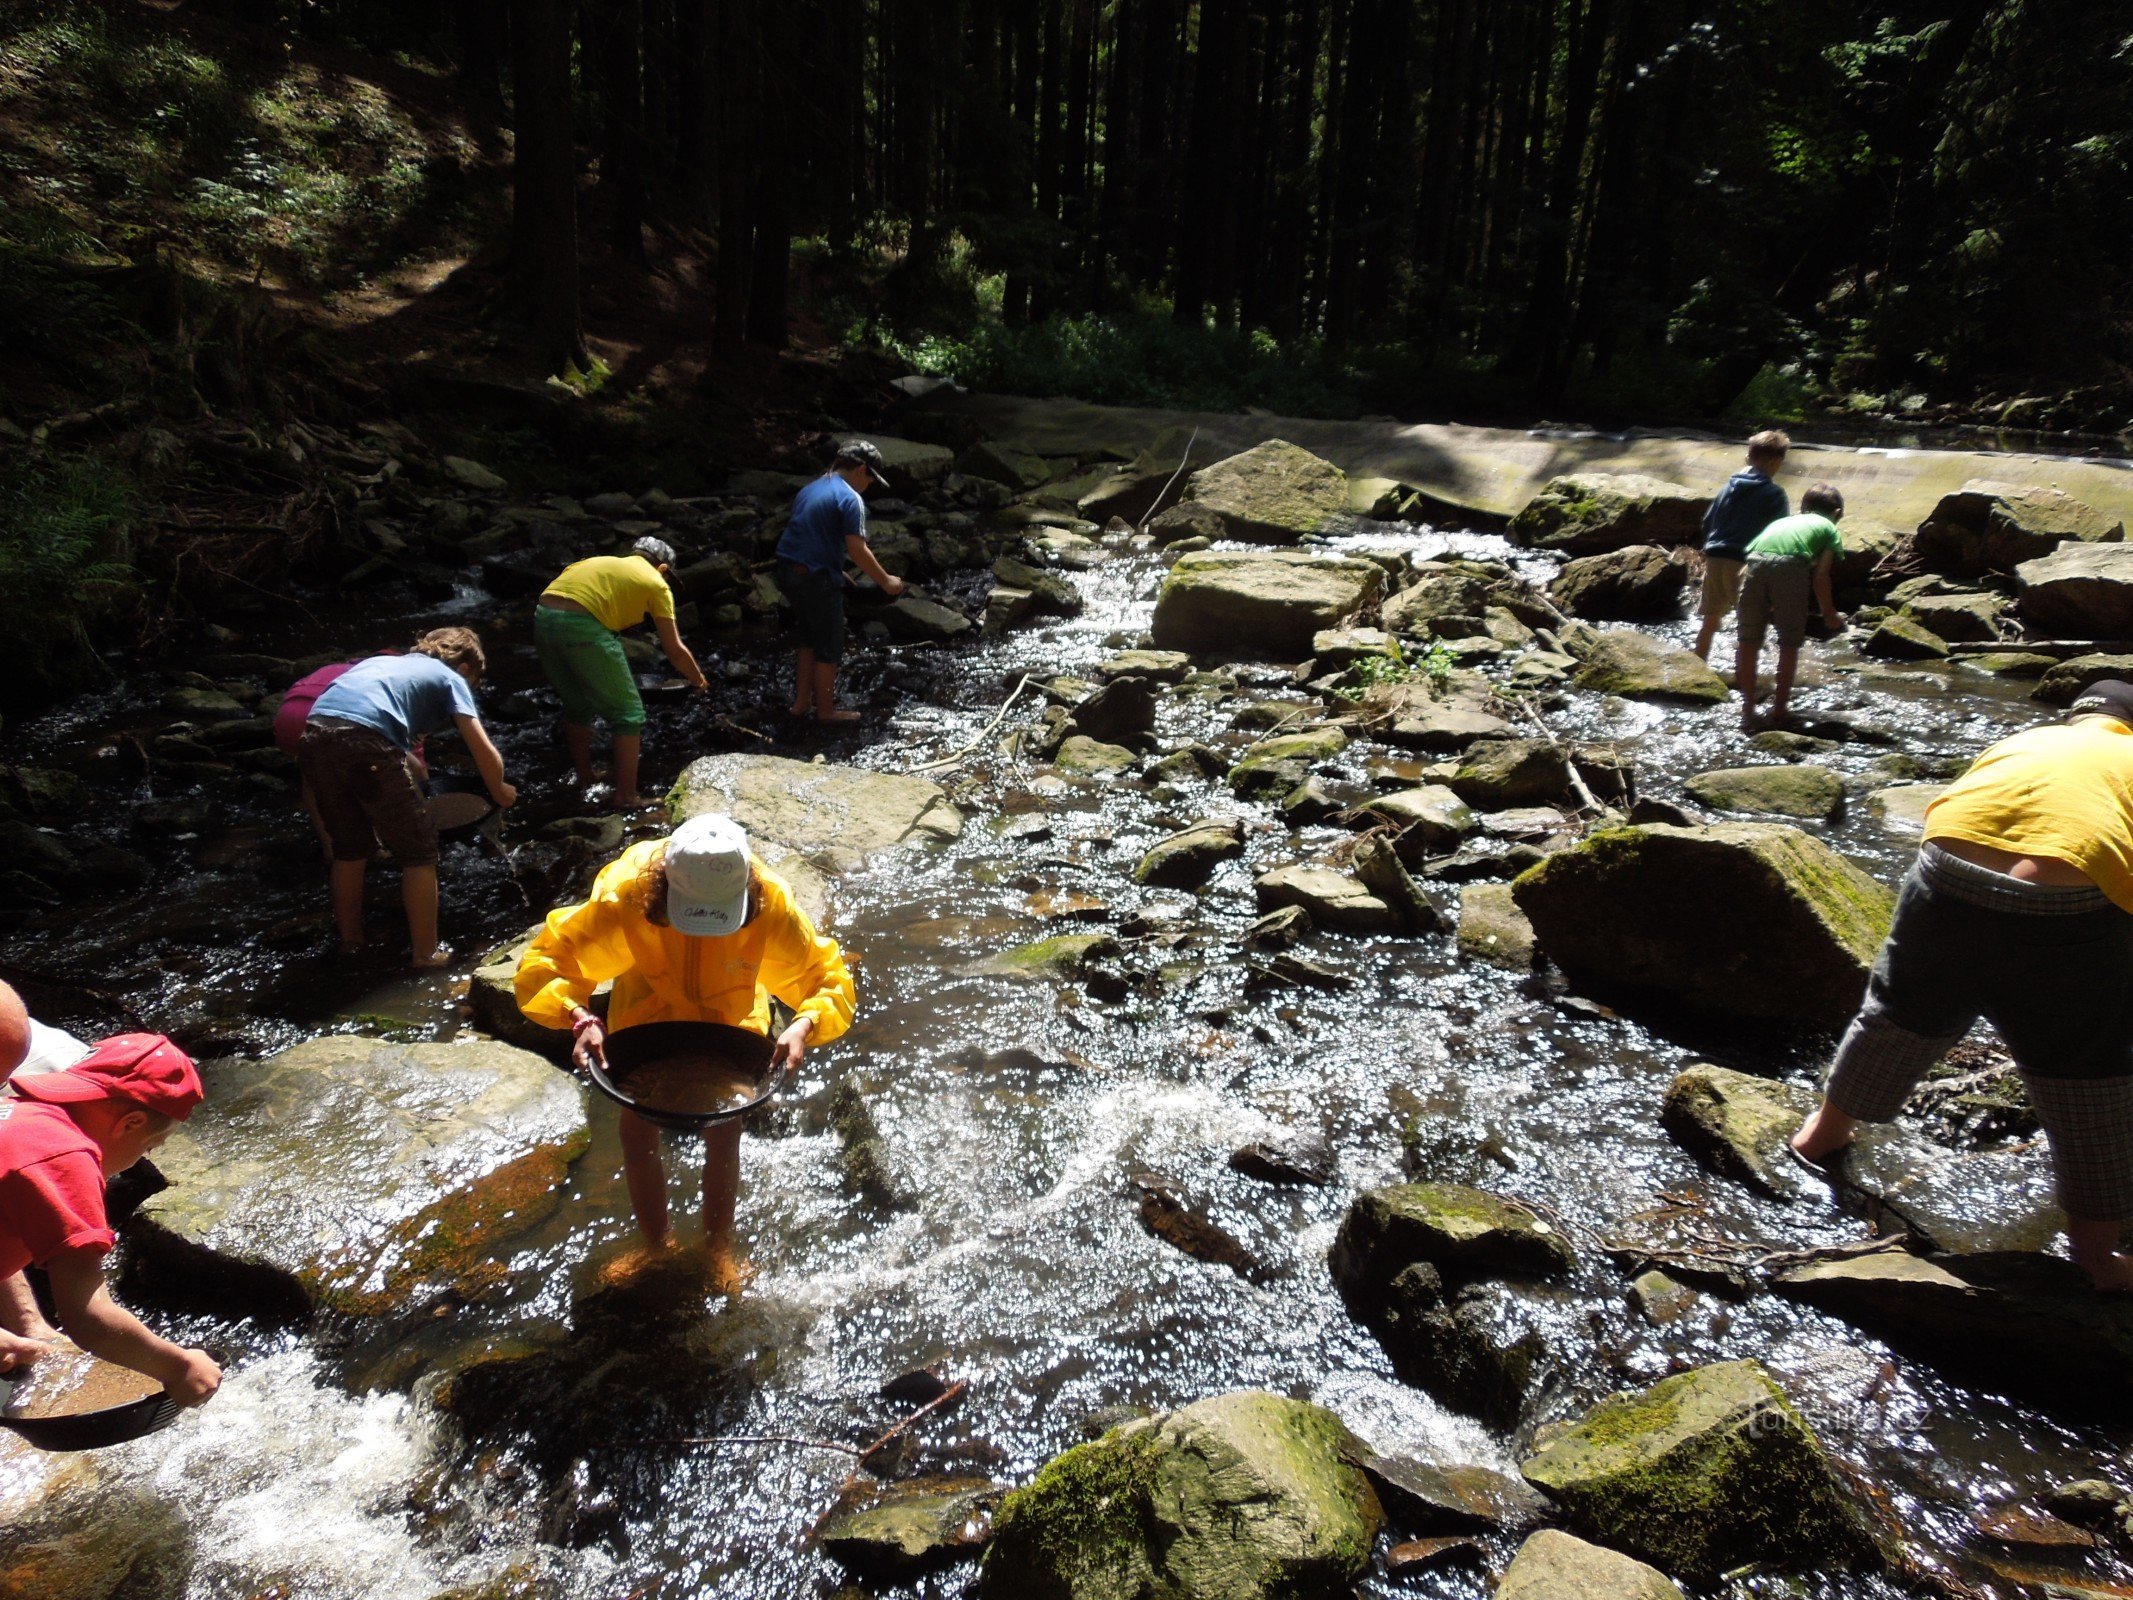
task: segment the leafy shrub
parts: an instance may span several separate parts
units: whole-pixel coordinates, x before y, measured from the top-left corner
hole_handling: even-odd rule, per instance
[[[125,556],[128,524],[136,505],[136,488],[130,476],[99,457],[83,454],[27,461],[0,470],[0,632],[12,642],[15,670],[0,688],[0,698],[17,703],[78,680],[96,662],[95,629],[130,593],[135,575]]]

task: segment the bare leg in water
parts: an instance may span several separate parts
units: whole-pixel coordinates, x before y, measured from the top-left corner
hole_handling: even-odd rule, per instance
[[[737,1120],[708,1129],[704,1135],[703,1217],[706,1263],[715,1287],[725,1294],[737,1296],[754,1275],[754,1265],[735,1253],[735,1217],[740,1171],[741,1126]]]
[[[637,1225],[647,1242],[657,1248],[668,1240],[669,1225],[665,1170],[657,1127],[625,1109],[619,1115],[618,1126],[624,1157],[626,1183]]]

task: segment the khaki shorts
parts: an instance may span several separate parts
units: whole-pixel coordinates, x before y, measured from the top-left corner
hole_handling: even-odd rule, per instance
[[[1699,596],[1699,616],[1705,618],[1722,618],[1734,609],[1739,599],[1744,561],[1706,554],[1703,559],[1703,575]]]
[[[362,725],[312,716],[297,748],[299,765],[311,788],[336,861],[366,861],[381,843],[403,867],[436,865],[439,847],[418,771],[411,757],[383,735]]]
[[[1781,649],[1798,649],[1803,642],[1812,600],[1812,563],[1804,558],[1750,557],[1741,582],[1737,627],[1740,646],[1751,653],[1759,651],[1766,631],[1775,629]]]

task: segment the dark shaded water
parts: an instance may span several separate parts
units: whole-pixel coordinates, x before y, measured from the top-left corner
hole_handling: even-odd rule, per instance
[[[986,746],[960,770],[970,824],[954,846],[911,851],[839,885],[833,922],[860,973],[861,1021],[811,1060],[805,1092],[848,1080],[863,1089],[917,1209],[884,1215],[845,1193],[833,1135],[802,1118],[746,1144],[742,1228],[762,1276],[709,1335],[736,1381],[698,1430],[866,1442],[903,1411],[874,1393],[889,1374],[942,1357],[972,1388],[958,1415],[927,1430],[922,1455],[1022,1479],[1107,1406],[1163,1406],[1254,1385],[1322,1401],[1377,1447],[1513,1469],[1522,1449],[1402,1384],[1334,1297],[1324,1254],[1354,1192],[1401,1175],[1402,1124],[1414,1116],[1429,1175],[1483,1184],[1553,1208],[1585,1248],[1585,1270],[1541,1301],[1559,1373],[1534,1420],[1573,1416],[1596,1395],[1700,1362],[1755,1354],[1780,1373],[1822,1435],[1885,1492],[1926,1549],[1961,1550],[1973,1508],[2068,1477],[2109,1475],[2126,1441],[1951,1386],[1832,1321],[1770,1299],[1700,1307],[1664,1330],[1645,1325],[1596,1245],[1637,1228],[1804,1245],[1857,1236],[1859,1224],[1830,1208],[1768,1204],[1699,1171],[1658,1129],[1660,1092],[1698,1054],[1636,1025],[1566,1012],[1534,981],[1458,964],[1448,940],[1319,938],[1310,952],[1354,980],[1341,994],[1250,988],[1236,940],[1252,915],[1252,875],[1331,845],[1334,830],[1294,834],[1215,784],[1164,802],[1133,782],[1059,780]],[[103,1456],[50,1502],[70,1549],[141,1552],[129,1595],[425,1598],[522,1563],[572,1595],[815,1597],[840,1581],[804,1540],[847,1472],[846,1458],[790,1445],[586,1450],[573,1473],[526,1442],[470,1448],[427,1404],[423,1367],[473,1343],[542,1333],[629,1233],[610,1108],[594,1104],[595,1140],[558,1215],[514,1261],[503,1291],[393,1353],[335,1340],[203,1329],[239,1353],[221,1397],[165,1436]],[[286,796],[153,834],[128,817],[139,796],[113,781],[92,824],[155,858],[163,874],[145,893],[17,933],[0,959],[64,983],[89,983],[197,1044],[261,1049],[366,1015],[448,1037],[464,981],[349,970],[327,957],[321,872]],[[655,712],[649,778],[714,749],[774,749],[899,770],[961,746],[987,722],[1017,675],[1086,668],[1144,629],[1161,564],[1123,549],[1081,579],[1087,615],[964,651],[859,651],[853,687],[882,712],[859,733],[816,745],[757,741],[784,691],[784,657],[767,643],[717,654],[736,674],[713,703]],[[1960,671],[1894,670],[1811,646],[1802,709],[1843,714],[1915,757],[1952,766],[2039,712],[2014,687]],[[1122,1000],[972,973],[979,957],[1075,925],[1042,916],[1063,890],[1096,897],[1109,927],[1138,917],[1127,966],[1160,976]],[[1675,799],[1681,775],[1748,759],[1729,710],[1682,711],[1573,695],[1558,731],[1621,741],[1653,794]],[[452,614],[510,618],[484,701],[527,795],[507,845],[570,813],[519,613],[470,594]],[[446,933],[468,956],[530,922],[557,847],[534,843],[510,863],[461,847],[446,859]],[[1139,1227],[1130,1176],[1167,1176],[1267,1263],[1262,1283],[1186,1258]],[[1249,851],[1199,895],[1137,889],[1129,873],[1145,844],[1200,815],[1244,814]],[[1318,1128],[1340,1156],[1333,1188],[1273,1189],[1228,1170],[1227,1152],[1270,1128]],[[1860,804],[1889,748],[1860,742],[1824,758],[1855,790],[1831,842],[1892,881],[1909,850]],[[23,760],[77,759],[136,722],[122,690],[22,731]],[[1243,701],[1303,697],[1251,668],[1236,694],[1168,699],[1161,734],[1241,747],[1230,720]],[[1815,1051],[1746,1037],[1697,1042],[1716,1059],[1813,1081]],[[1499,541],[1384,527],[1354,542],[1505,555]],[[1365,1583],[1365,1594],[1483,1595],[1490,1580],[1473,1574]],[[53,1464],[0,1455],[0,1497],[27,1498]],[[1746,1579],[1736,1593],[1877,1594],[1878,1582],[1846,1578],[1781,1589]],[[1343,759],[1359,783],[1396,753],[1357,745]],[[376,931],[399,933],[391,879],[379,874]],[[1052,821],[1049,840],[1009,838],[1007,825],[1036,811]],[[1013,1045],[1051,1060],[983,1065],[976,1054]],[[694,1205],[685,1142],[673,1185],[677,1209]],[[86,998],[54,1019],[110,1025]],[[919,1593],[961,1594],[968,1572],[931,1579]]]

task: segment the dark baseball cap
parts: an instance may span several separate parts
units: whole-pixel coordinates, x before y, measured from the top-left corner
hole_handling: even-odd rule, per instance
[[[2133,682],[2115,679],[2103,679],[2088,685],[2069,708],[2069,716],[2100,714],[2110,716],[2133,725]]]
[[[874,479],[886,487],[889,482],[885,471],[882,453],[873,443],[862,439],[848,441],[840,445],[833,460],[839,466],[865,465]]]

